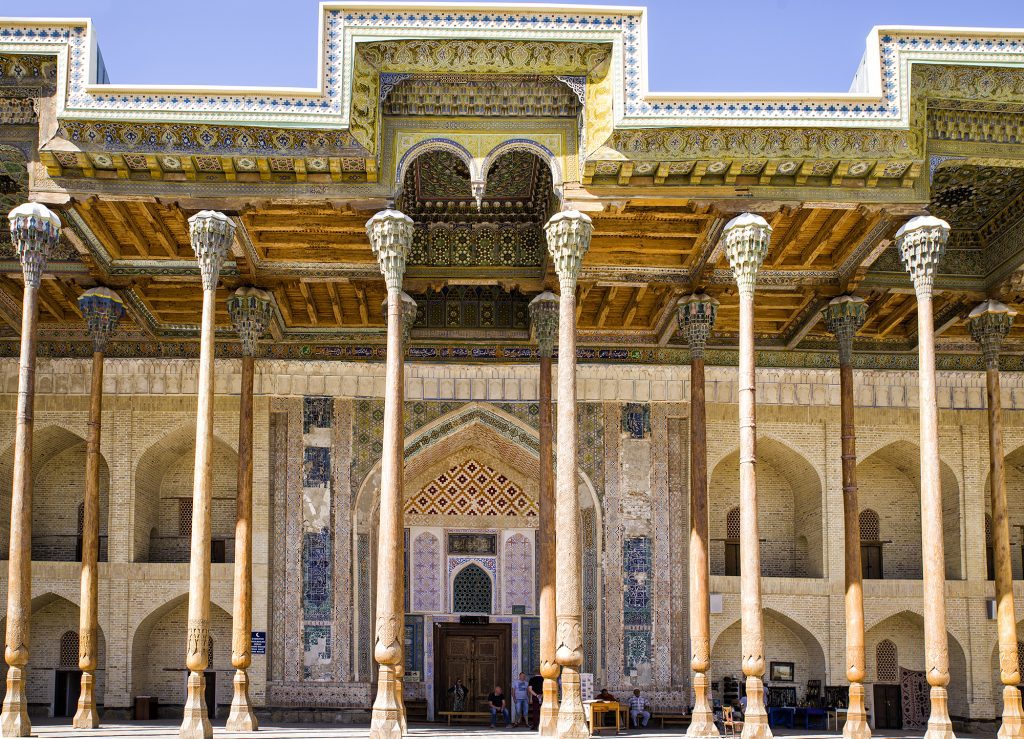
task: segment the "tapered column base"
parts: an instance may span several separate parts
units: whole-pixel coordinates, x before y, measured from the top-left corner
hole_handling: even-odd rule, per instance
[[[545,678],[543,683],[542,700],[538,721],[538,732],[540,736],[553,737],[557,736],[557,728],[559,711],[558,688],[558,683],[556,679]]]
[[[925,734],[925,739],[955,739],[951,721],[948,710],[948,693],[945,687],[932,686],[930,692],[930,707],[931,711]]]
[[[231,732],[246,732],[257,731],[259,727],[257,719],[251,706],[249,695],[249,683],[247,672],[242,669],[237,669],[233,681],[233,698],[229,716],[226,723],[225,730]]]
[[[76,729],[94,729],[99,728],[100,722],[99,714],[96,706],[94,689],[95,685],[95,678],[93,672],[83,671],[81,678],[81,690],[76,713],[73,719],[72,726]]]
[[[871,729],[868,723],[865,707],[865,692],[863,683],[850,683],[849,690],[849,703],[846,722],[843,731],[844,739],[871,739]]]
[[[707,737],[719,737],[719,731],[714,722],[714,716],[708,698],[708,680],[705,673],[694,673],[693,682],[695,701],[691,717],[691,722],[686,735],[695,739]]]
[[[402,726],[398,701],[399,697],[396,676],[396,667],[389,665],[380,665],[379,669],[377,693],[372,709],[371,722],[369,737],[373,739],[399,739],[402,735]]]
[[[761,677],[749,676],[746,679],[746,690],[747,706],[743,718],[744,723],[741,735],[742,739],[771,739],[773,735],[769,726],[767,713],[764,704],[764,686]]]
[[[7,690],[0,715],[0,736],[7,737],[21,737],[30,736],[32,727],[27,712],[27,701],[25,676],[23,667],[10,666],[7,675]]]
[[[404,666],[400,665],[396,675],[396,691],[399,720],[402,736],[408,735],[407,717],[404,704]]]
[[[559,707],[557,726],[555,736],[561,739],[584,739],[591,736],[586,720],[581,693],[580,675],[577,669],[573,667],[563,666],[561,676],[562,698]]]
[[[1001,739],[1019,739],[1024,737],[1024,711],[1022,711],[1022,704],[1021,693],[1017,686],[1009,685],[1004,685],[1003,692],[1003,706],[1002,723],[997,735]]]
[[[191,671],[187,683],[187,694],[182,723],[179,732],[179,739],[211,739],[213,733],[205,699],[205,675],[201,672]]]

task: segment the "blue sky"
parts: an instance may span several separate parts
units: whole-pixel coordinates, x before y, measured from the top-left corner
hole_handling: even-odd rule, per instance
[[[873,25],[896,24],[1024,28],[1024,0],[712,0],[647,0],[648,22],[651,90],[669,92],[835,92],[847,90],[864,49],[864,39]],[[311,86],[315,83],[317,2],[310,0],[177,0],[168,3],[137,0],[1,0],[1,15],[93,17],[111,80],[119,83]],[[622,5],[627,2],[594,0],[591,4]]]

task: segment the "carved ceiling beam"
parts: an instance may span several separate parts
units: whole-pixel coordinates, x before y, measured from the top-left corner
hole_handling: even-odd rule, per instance
[[[800,256],[800,263],[809,266],[815,261],[827,244],[834,231],[840,228],[851,212],[847,210],[832,210],[818,230],[805,246]]]
[[[305,308],[310,321],[313,326],[319,326],[319,316],[316,309],[314,300],[309,286],[305,281],[300,279],[298,283],[298,286],[305,303]]]
[[[623,318],[623,325],[626,329],[631,327],[637,311],[640,302],[646,294],[649,285],[642,285],[640,286],[635,286],[626,307]]]

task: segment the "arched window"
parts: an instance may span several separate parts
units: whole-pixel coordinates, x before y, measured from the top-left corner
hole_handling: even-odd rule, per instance
[[[859,513],[859,522],[861,546],[862,574],[863,579],[883,579],[884,575],[883,568],[883,556],[879,516],[877,512],[871,509],[865,509]]]
[[[457,613],[473,613],[490,614],[492,610],[492,581],[485,571],[475,564],[470,564],[456,575],[453,582],[453,610]]]
[[[741,575],[740,554],[740,507],[734,507],[727,513],[726,520],[725,563],[725,576],[737,576]]]
[[[62,635],[60,640],[59,663],[60,669],[77,670],[79,665],[79,636],[78,632],[69,630]]]
[[[896,645],[891,641],[886,639],[878,643],[876,650],[876,681],[880,683],[894,683],[898,681],[898,655]]]

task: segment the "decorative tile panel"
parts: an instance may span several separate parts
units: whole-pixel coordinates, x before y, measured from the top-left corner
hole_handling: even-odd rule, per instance
[[[424,617],[417,615],[405,615],[404,649],[405,671],[407,675],[414,672],[423,675],[424,659]]]
[[[651,433],[650,404],[646,403],[627,403],[623,406],[622,415],[622,430],[630,435],[634,439],[643,439],[649,437]]]
[[[538,515],[537,502],[531,499],[525,491],[505,476],[489,466],[470,459],[447,470],[405,502],[405,514],[433,515],[504,516],[508,515],[534,517]]]
[[[650,537],[630,537],[623,541],[623,577],[624,581],[623,604],[624,650],[624,670],[628,674],[640,664],[649,663],[651,658],[652,594],[652,549]]]
[[[521,640],[521,670],[529,676],[539,674],[540,670],[540,619],[536,617],[523,617],[520,622]]]
[[[504,611],[509,614],[517,606],[522,607],[526,613],[534,612],[532,595],[534,591],[533,585],[534,565],[532,541],[521,533],[515,533],[506,540],[504,546]]]
[[[429,532],[422,532],[415,538],[413,545],[413,574],[412,578],[413,592],[412,610],[418,612],[438,612],[442,609],[441,562],[440,542],[437,537]]]
[[[319,668],[330,665],[332,657],[331,650],[331,627],[324,625],[306,625],[303,630],[303,644],[304,650],[303,679],[326,679]]]
[[[305,622],[303,679],[324,680],[336,678],[332,673],[331,624],[334,619],[334,543],[331,455],[333,412],[333,399],[325,397],[305,397],[302,408],[302,558],[302,618]]]

